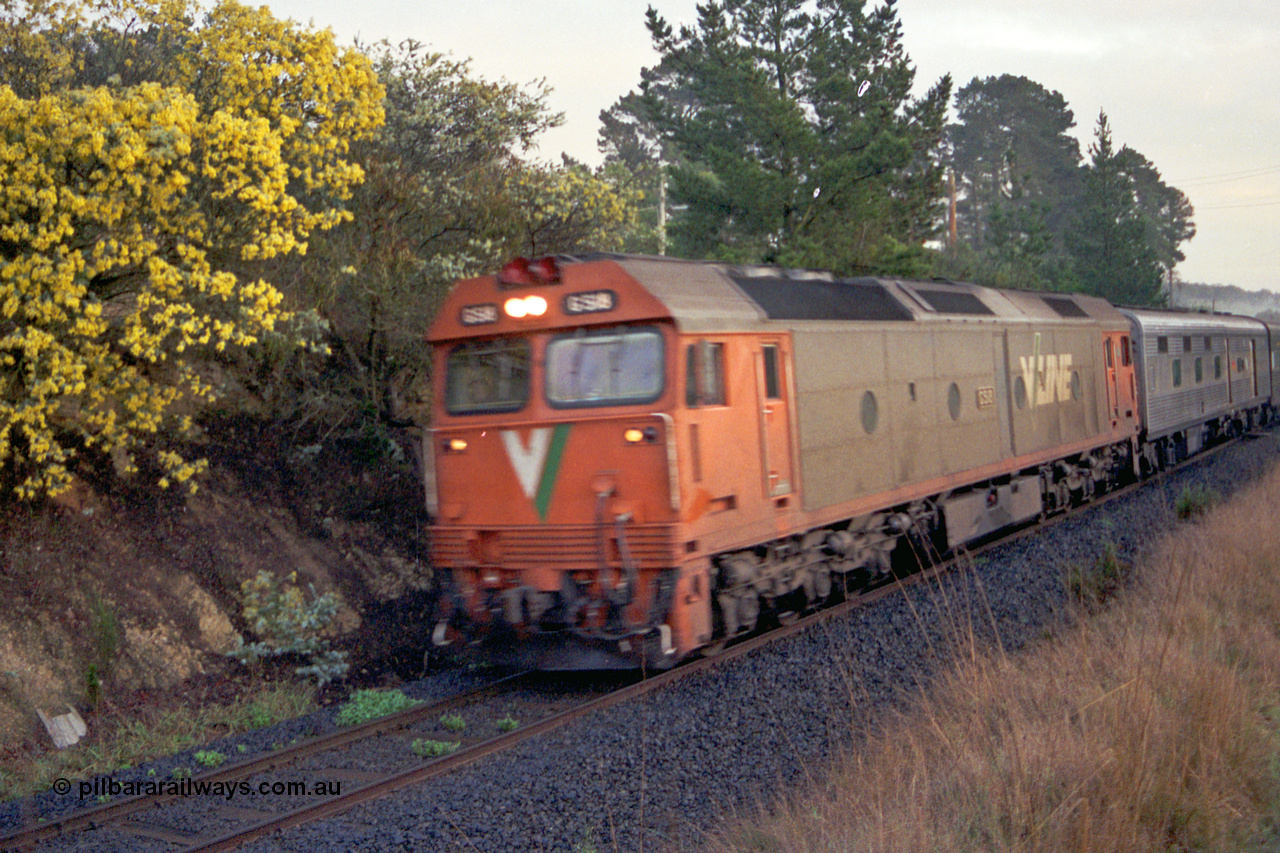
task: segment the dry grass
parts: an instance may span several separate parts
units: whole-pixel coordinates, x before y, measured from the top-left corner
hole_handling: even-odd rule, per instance
[[[1149,564],[1138,568],[1138,583],[1099,613],[1079,620],[1036,649],[1017,655],[972,653],[950,674],[840,766],[820,792],[806,791],[751,824],[734,826],[707,844],[717,851],[1119,851],[1256,850],[1275,842],[1280,798],[1280,485],[1279,467],[1265,481],[1176,532]]]

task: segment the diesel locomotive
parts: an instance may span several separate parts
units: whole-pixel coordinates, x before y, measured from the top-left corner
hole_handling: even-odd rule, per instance
[[[446,585],[435,644],[482,636],[513,659],[546,669],[664,668],[754,630],[764,616],[783,619],[889,572],[898,549],[944,552],[1079,502],[1271,418],[1280,374],[1280,340],[1259,320],[1222,315],[1119,309],[1094,296],[997,290],[965,283],[840,277],[821,272],[608,254],[515,260],[497,273],[458,283],[427,334],[433,350],[433,421],[423,440],[432,558]]]

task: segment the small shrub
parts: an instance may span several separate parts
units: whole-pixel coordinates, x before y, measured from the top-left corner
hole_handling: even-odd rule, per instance
[[[1180,520],[1190,520],[1203,515],[1215,505],[1221,501],[1221,494],[1201,483],[1194,486],[1186,485],[1175,502],[1175,513]]]
[[[452,732],[457,732],[462,731],[465,727],[465,723],[461,715],[457,714],[444,714],[439,721],[443,727]]]
[[[1131,570],[1131,566],[1119,559],[1114,543],[1109,542],[1104,545],[1103,554],[1087,567],[1074,562],[1066,567],[1065,578],[1067,589],[1072,598],[1090,609],[1098,607],[1120,589]]]
[[[229,655],[244,664],[251,665],[266,657],[297,655],[308,657],[311,662],[294,670],[299,676],[315,678],[319,686],[344,676],[349,668],[346,652],[331,650],[329,641],[321,636],[332,622],[338,607],[337,598],[332,594],[316,595],[314,586],[310,586],[310,602],[296,585],[296,571],[283,578],[266,571],[260,571],[255,578],[244,581],[241,587],[244,602],[243,616],[260,640],[251,644],[240,643]]]
[[[221,752],[214,750],[199,750],[194,755],[195,761],[204,767],[209,768],[215,768],[220,766],[226,761],[226,756]]]
[[[518,728],[519,724],[517,720],[509,714],[508,715],[497,721],[497,727],[500,732],[508,733]]]
[[[421,701],[411,699],[398,690],[387,691],[367,690],[358,690],[352,694],[349,700],[340,710],[335,721],[340,725],[354,725],[404,710],[422,704]]]
[[[411,743],[411,750],[420,757],[431,758],[438,757],[455,752],[459,747],[459,743],[418,738]]]

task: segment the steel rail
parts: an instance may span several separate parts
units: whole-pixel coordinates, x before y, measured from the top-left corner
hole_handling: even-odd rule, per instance
[[[405,727],[448,710],[499,695],[531,677],[533,670],[510,675],[473,690],[435,702],[423,704],[283,747],[260,756],[199,773],[191,777],[191,785],[233,781],[271,770],[307,757]],[[35,826],[28,826],[0,837],[0,850],[23,849],[43,841],[79,830],[99,828],[107,824],[178,799],[181,795],[164,793],[152,795],[142,794],[128,797],[50,819]]]

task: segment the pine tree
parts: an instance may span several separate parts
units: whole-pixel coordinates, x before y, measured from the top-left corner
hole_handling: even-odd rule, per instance
[[[1068,245],[1081,289],[1117,304],[1136,306],[1161,305],[1165,300],[1162,284],[1162,272],[1156,249],[1147,238],[1147,224],[1139,209],[1132,179],[1124,170],[1125,155],[1114,150],[1106,114],[1101,112],[1096,126],[1096,139],[1089,149],[1091,161],[1085,168],[1081,214],[1068,234]]]
[[[939,146],[951,80],[945,76],[920,100],[909,97],[914,74],[904,50],[893,0],[867,13],[863,0],[713,0],[699,7],[698,24],[674,30],[651,8],[646,22],[663,61],[643,73],[640,98],[620,101],[612,113],[632,111],[635,127],[652,128],[652,146],[670,157],[670,200],[680,214],[672,227],[673,252],[687,256],[787,263],[853,272],[879,269],[918,248],[935,232],[940,217],[941,177]]]

